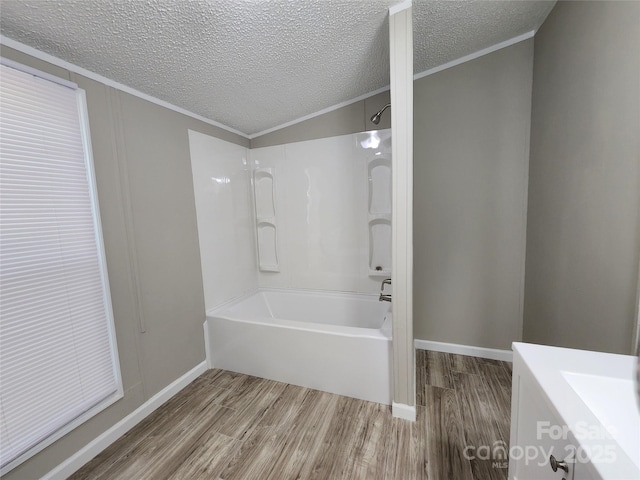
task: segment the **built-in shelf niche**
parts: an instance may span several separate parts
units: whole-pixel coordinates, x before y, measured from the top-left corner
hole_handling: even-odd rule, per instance
[[[377,157],[368,163],[369,199],[368,203],[369,213],[373,215],[380,214],[391,214],[391,163],[389,159],[382,157]]]
[[[376,155],[367,162],[368,182],[368,224],[369,246],[369,276],[383,276],[387,277],[391,275],[391,194],[392,190],[391,161],[389,157]]]
[[[275,172],[273,168],[259,168],[254,170],[254,193],[257,235],[257,243],[259,270],[265,272],[279,272],[277,238],[276,206],[275,197]]]
[[[369,266],[370,276],[389,276],[391,272],[391,223],[389,218],[377,218],[369,221]]]

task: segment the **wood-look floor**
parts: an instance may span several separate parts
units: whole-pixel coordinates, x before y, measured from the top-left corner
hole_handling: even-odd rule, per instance
[[[490,459],[468,458],[474,456],[484,458],[497,446],[507,447],[509,430],[511,367],[508,363],[450,354],[417,351],[417,423],[391,418],[390,407],[221,370],[208,371],[73,475],[71,479],[148,479],[265,480],[312,479],[325,480],[388,479],[481,480],[506,479],[506,458],[499,456]]]

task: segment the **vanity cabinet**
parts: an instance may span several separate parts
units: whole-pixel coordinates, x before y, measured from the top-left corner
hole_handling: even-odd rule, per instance
[[[574,480],[599,480],[593,476],[587,467],[587,463],[576,462],[574,465]]]
[[[513,363],[509,476],[509,480],[640,480],[640,416],[636,397],[635,372],[636,358],[629,356],[514,342],[513,347]]]
[[[512,420],[510,450],[509,480],[574,480],[574,461],[576,449],[573,437],[551,411],[543,394],[529,376],[525,374],[514,364],[512,395]]]

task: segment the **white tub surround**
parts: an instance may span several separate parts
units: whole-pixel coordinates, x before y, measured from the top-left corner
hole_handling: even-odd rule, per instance
[[[269,289],[261,289],[257,292],[206,313],[210,363],[214,367],[384,404],[391,404],[391,317],[388,303],[379,301],[375,295]]]
[[[189,143],[194,190],[205,302],[205,309],[209,310],[227,301],[257,288],[257,265],[255,244],[256,232],[251,186],[251,171],[248,159],[248,149],[189,129]]]
[[[391,219],[392,201],[391,154],[383,155],[379,152],[373,151],[367,160],[368,184],[368,215],[369,277],[391,277]],[[380,135],[376,132],[372,132],[370,138],[363,141],[373,145],[380,142]]]
[[[253,149],[249,152],[254,173],[254,196],[256,209],[257,243],[259,262],[259,286],[269,288],[294,288],[365,293],[379,292],[381,279],[391,276],[391,131],[379,130]]]
[[[275,170],[271,168],[258,168],[253,171],[254,179],[253,183],[254,189],[254,194],[257,240],[258,266],[259,271],[274,272],[279,272],[278,260],[276,208],[275,195]]]
[[[390,303],[378,301],[381,280],[391,274],[391,131],[380,130],[250,150],[190,130],[189,135],[207,317],[204,327],[208,366],[215,367],[391,405],[391,326]],[[258,286],[283,290],[261,290],[256,293]]]
[[[627,480],[640,478],[640,414],[635,381],[637,357],[520,343],[513,343],[514,350],[509,479],[520,480],[568,479],[581,480],[588,479]],[[553,473],[550,454],[558,461],[566,461],[567,473],[560,468]]]

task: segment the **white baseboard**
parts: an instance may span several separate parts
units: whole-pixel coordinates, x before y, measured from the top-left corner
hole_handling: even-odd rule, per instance
[[[212,357],[213,359],[211,348],[210,324],[207,318],[203,324],[204,333],[205,351],[205,358],[206,364],[208,369],[213,369],[214,367],[212,363],[213,362]]]
[[[190,383],[207,370],[207,362],[202,362],[160,391],[131,413],[97,437],[80,450],[43,476],[40,480],[52,480],[65,479],[74,473],[93,458],[113,443]]]
[[[414,341],[414,347],[418,349],[457,354],[511,362],[513,361],[513,352],[509,350],[503,350],[472,346],[439,342],[416,339]]]
[[[392,416],[398,418],[415,422],[416,420],[416,407],[407,405],[393,402],[392,405]]]

